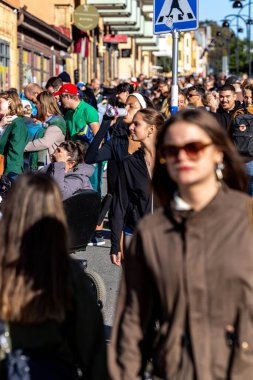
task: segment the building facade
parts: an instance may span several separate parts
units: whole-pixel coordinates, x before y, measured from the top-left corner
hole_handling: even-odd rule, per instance
[[[2,90],[13,86],[21,90],[28,82],[35,82],[43,86],[50,76],[56,76],[64,70],[70,74],[72,82],[90,82],[92,78],[96,77],[100,79],[101,83],[108,85],[117,78],[128,79],[143,73],[150,78],[154,74],[153,68],[157,66],[157,55],[166,53],[160,51],[159,42],[160,37],[153,34],[153,0],[147,0],[84,0],[44,0],[40,2],[33,0],[0,0],[0,83]],[[206,42],[205,29],[200,29],[196,31],[181,33],[179,44],[179,74],[188,75],[193,73],[206,75],[206,63],[207,55],[203,54]],[[99,15],[98,24],[91,30],[80,30],[74,24],[74,10],[81,5],[92,5],[96,7]],[[171,35],[161,36],[166,43],[166,48],[171,58]]]

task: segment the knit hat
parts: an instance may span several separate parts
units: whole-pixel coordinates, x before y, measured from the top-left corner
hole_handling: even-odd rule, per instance
[[[61,78],[63,82],[67,83],[71,83],[71,79],[69,74],[65,71],[64,71],[58,75],[58,78]]]

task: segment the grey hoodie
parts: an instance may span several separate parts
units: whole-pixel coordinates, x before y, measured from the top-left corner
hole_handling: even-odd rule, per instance
[[[85,163],[81,163],[72,169],[67,173],[65,171],[66,166],[65,162],[55,162],[42,168],[41,171],[45,173],[49,174],[54,178],[58,185],[60,189],[62,195],[62,199],[64,200],[72,196],[77,190],[84,189],[92,189],[91,182],[90,184],[90,179],[95,169],[93,166]]]

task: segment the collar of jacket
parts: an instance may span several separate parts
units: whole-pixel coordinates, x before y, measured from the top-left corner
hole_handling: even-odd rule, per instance
[[[225,114],[229,114],[233,113],[239,109],[242,109],[246,111],[244,112],[247,112],[246,108],[238,101],[235,101],[235,105],[233,109],[231,110],[224,110],[220,105],[217,111],[218,113]]]
[[[216,212],[220,210],[221,206],[224,202],[228,188],[226,184],[222,183],[213,199],[208,203],[205,207],[198,211],[191,210],[178,210],[175,203],[174,199],[170,202],[170,207],[165,208],[165,212],[170,221],[179,228],[189,221],[192,223],[198,223],[202,221],[208,222]]]

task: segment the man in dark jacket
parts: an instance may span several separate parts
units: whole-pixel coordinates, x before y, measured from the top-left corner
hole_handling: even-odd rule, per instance
[[[247,112],[243,105],[238,101],[236,100],[237,98],[234,87],[231,85],[224,85],[219,89],[219,93],[220,105],[217,111],[214,115],[217,119],[221,126],[226,130],[228,130],[231,123],[233,119],[234,113],[240,109],[241,110]]]

